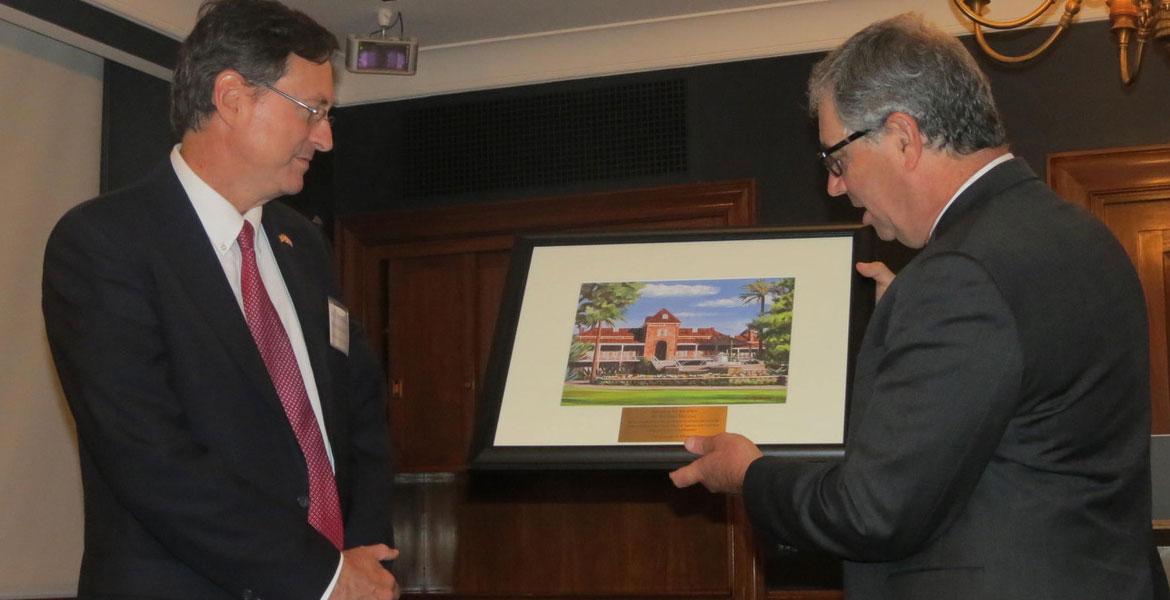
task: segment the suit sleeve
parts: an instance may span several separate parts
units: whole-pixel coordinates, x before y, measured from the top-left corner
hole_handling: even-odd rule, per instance
[[[392,518],[392,505],[393,473],[388,426],[388,408],[384,374],[369,345],[363,329],[357,319],[350,318],[349,393],[346,399],[352,476],[350,508],[346,517],[346,546],[350,547],[382,543],[394,548]]]
[[[45,256],[43,306],[49,340],[63,387],[76,420],[83,461],[93,466],[87,474],[87,495],[93,485],[131,516],[168,552],[195,571],[238,596],[317,600],[335,573],[339,553],[307,524],[302,515],[268,491],[232,473],[220,456],[197,441],[187,425],[181,400],[168,384],[169,353],[156,306],[176,299],[158,298],[144,252],[118,228],[75,211],[63,218],[51,235]]]
[[[748,468],[743,493],[751,521],[773,537],[797,546],[821,549],[853,561],[891,561],[914,553],[937,535],[961,510],[982,475],[1016,409],[1021,388],[1022,358],[1014,318],[993,280],[978,263],[960,254],[939,254],[926,259],[895,281],[884,339],[866,341],[879,346],[860,361],[877,360],[877,365],[858,364],[858,372],[872,370],[874,379],[855,381],[854,393],[869,396],[856,419],[852,419],[844,461],[833,463],[792,463],[769,458],[759,459]]]

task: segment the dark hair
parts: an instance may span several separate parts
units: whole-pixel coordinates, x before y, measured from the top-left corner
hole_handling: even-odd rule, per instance
[[[1006,144],[1006,134],[992,95],[989,82],[965,47],[953,36],[927,23],[918,15],[908,13],[875,23],[854,35],[841,46],[830,53],[814,67],[808,86],[811,111],[815,114],[824,99],[832,99],[841,123],[851,130],[879,129],[892,112],[903,112],[915,118],[930,147],[963,155]]]
[[[318,64],[326,63],[339,46],[335,36],[308,16],[273,0],[209,0],[201,6],[195,27],[180,47],[171,90],[171,124],[179,138],[188,130],[199,130],[215,110],[212,98],[215,79],[225,69],[235,69],[250,83],[256,85],[271,85],[285,74],[289,55],[294,54]]]

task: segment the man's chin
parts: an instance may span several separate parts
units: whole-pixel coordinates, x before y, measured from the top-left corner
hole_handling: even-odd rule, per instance
[[[281,186],[281,191],[283,195],[293,195],[302,191],[304,187],[304,173],[299,171],[286,173],[286,176]]]
[[[896,232],[887,228],[881,227],[876,226],[871,224],[876,234],[881,240],[889,242],[896,240]]]

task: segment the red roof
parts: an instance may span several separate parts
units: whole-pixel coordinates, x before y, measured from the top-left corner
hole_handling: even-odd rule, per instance
[[[659,323],[681,323],[681,321],[666,309],[662,308],[658,312],[651,316],[647,317],[644,321],[644,323],[654,322]]]

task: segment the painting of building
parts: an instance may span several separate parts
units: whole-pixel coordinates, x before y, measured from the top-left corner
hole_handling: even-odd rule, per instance
[[[574,342],[593,345],[600,339],[600,366],[602,371],[613,373],[633,372],[640,365],[647,362],[660,372],[699,372],[705,370],[719,370],[719,365],[741,365],[740,370],[763,370],[763,365],[755,361],[759,350],[759,339],[756,333],[748,328],[733,337],[712,327],[690,328],[682,327],[682,322],[665,307],[645,318],[641,327],[631,328],[594,327],[574,334]],[[570,370],[586,370],[592,367],[594,357],[591,349],[570,361]]]

